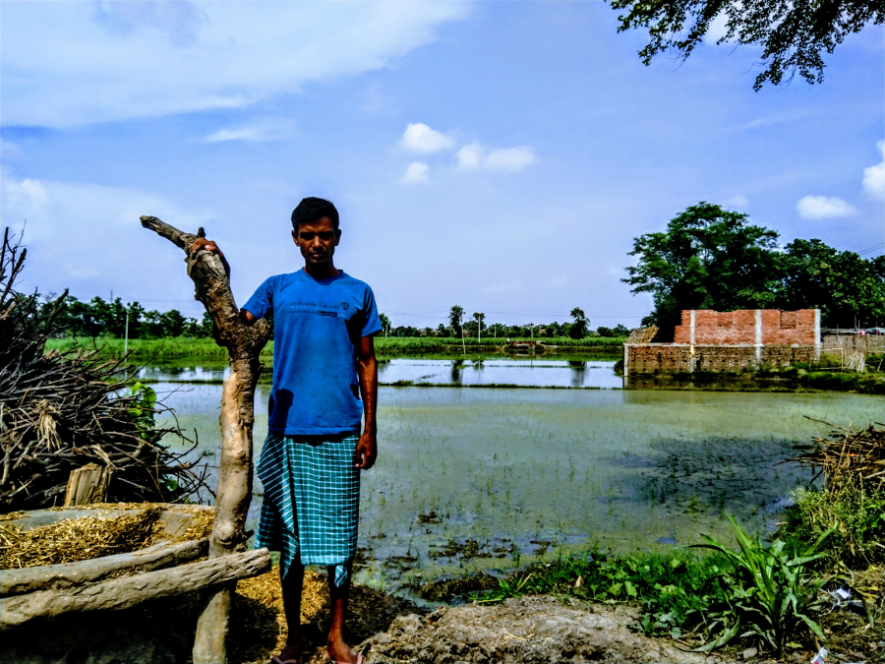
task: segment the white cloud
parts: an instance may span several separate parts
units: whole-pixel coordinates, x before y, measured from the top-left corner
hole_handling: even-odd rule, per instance
[[[3,168],[0,189],[0,210],[5,223],[17,231],[24,224],[24,243],[29,249],[21,286],[22,290],[61,291],[69,286],[76,295],[90,297],[99,293],[105,296],[108,282],[121,296],[128,292],[149,292],[158,275],[183,272],[181,252],[170,246],[164,247],[161,240],[156,240],[156,250],[146,249],[155,238],[140,226],[139,217],[145,214],[155,215],[183,229],[194,230],[211,217],[205,212],[187,211],[161,197],[140,191],[80,183],[21,179]],[[187,292],[186,280],[182,279],[182,289]]]
[[[490,294],[512,293],[519,292],[522,288],[520,280],[517,277],[508,282],[498,282],[490,285],[483,288],[483,292]]]
[[[399,142],[400,146],[409,151],[427,154],[443,150],[449,150],[454,148],[455,142],[452,138],[432,129],[428,125],[421,123],[409,123]]]
[[[746,196],[742,195],[735,195],[724,200],[721,204],[722,206],[727,207],[741,209],[746,209],[749,205],[749,200]]]
[[[850,216],[856,213],[856,209],[846,202],[838,198],[821,196],[807,196],[798,201],[796,208],[801,218],[813,220],[844,217]]]
[[[563,288],[569,285],[569,280],[567,274],[562,274],[556,277],[555,277],[547,282],[547,286],[550,288]]]
[[[477,170],[518,171],[534,163],[536,159],[532,148],[526,146],[504,149],[490,148],[478,142],[474,142],[461,148],[456,155],[459,167],[465,170]]]
[[[262,122],[231,129],[221,129],[205,137],[206,142],[244,141],[249,142],[260,142],[284,139],[292,133],[292,122],[277,120],[270,120]]]
[[[875,165],[865,168],[862,183],[865,190],[869,193],[879,198],[885,198],[885,141],[878,141],[877,146],[883,156],[883,161]]]
[[[400,181],[405,184],[425,183],[429,181],[428,177],[429,167],[427,164],[418,161],[410,163]]]
[[[173,1],[143,0],[139,2],[112,2],[100,0],[95,4],[93,18],[112,36],[128,36],[143,28],[153,29],[162,34],[176,47],[195,41],[198,28],[207,22],[206,14],[192,2],[181,0]]]
[[[145,3],[4,3],[2,29],[3,124],[8,125],[34,125],[62,127],[214,109],[242,107],[274,95],[296,93],[307,82],[354,75],[383,67],[415,48],[434,40],[437,25],[463,17],[470,11],[468,3],[389,2],[373,3],[209,2],[196,5],[181,1]]]

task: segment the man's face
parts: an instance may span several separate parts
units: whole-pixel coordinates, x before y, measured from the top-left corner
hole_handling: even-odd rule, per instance
[[[331,262],[335,247],[337,246],[340,238],[340,230],[335,230],[332,221],[327,217],[323,217],[312,223],[300,224],[297,232],[293,230],[292,235],[295,242],[308,265],[321,265]]]

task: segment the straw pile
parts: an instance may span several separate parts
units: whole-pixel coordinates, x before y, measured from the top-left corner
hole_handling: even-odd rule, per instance
[[[659,330],[658,326],[653,325],[643,328],[637,328],[631,331],[631,332],[625,343],[631,345],[646,345],[652,342]]]
[[[57,319],[66,309],[67,291],[54,301],[41,305],[36,294],[24,295],[12,287],[22,270],[26,252],[10,237],[7,228],[0,246],[0,512],[60,505],[71,471],[90,463],[108,467],[115,473],[105,500],[116,502],[177,502],[205,488],[204,471],[195,474],[192,462],[183,459],[191,450],[176,455],[159,442],[167,432],[186,440],[179,428],[157,429],[154,416],[163,409],[156,406],[153,392],[146,388],[134,393],[129,389],[135,370],[119,361],[103,362],[95,359],[95,354],[59,353],[44,354],[45,342],[55,332]]]
[[[814,448],[797,458],[799,462],[816,468],[823,473],[827,481],[827,489],[832,492],[840,489],[849,484],[859,484],[871,491],[879,491],[885,488],[885,429],[885,425],[878,423],[871,424],[867,429],[856,432],[823,422],[834,429],[828,438],[816,438]]]
[[[154,505],[146,508],[139,504],[142,509],[136,512],[113,517],[93,516],[63,520],[59,522],[26,530],[10,524],[8,518],[0,521],[0,569],[26,568],[44,565],[69,563],[138,550],[160,541],[182,541],[207,537],[212,529],[213,513],[207,510],[194,511],[192,526],[178,538],[171,538],[157,522],[158,510]]]
[[[234,598],[230,623],[232,628],[229,640],[231,662],[264,662],[281,651],[286,641],[287,631],[283,607],[278,566],[262,576],[239,580]],[[378,592],[365,586],[353,585],[351,589],[345,635],[352,647],[369,637],[387,630],[395,617],[421,611],[407,600]],[[301,612],[301,621],[308,644],[309,659],[320,661],[329,627],[330,600],[326,576],[307,569],[305,573]]]

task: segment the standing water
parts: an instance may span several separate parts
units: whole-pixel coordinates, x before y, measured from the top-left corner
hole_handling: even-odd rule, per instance
[[[598,389],[555,389],[418,387],[422,384],[459,385],[493,384],[570,387],[602,387],[620,380],[604,362],[585,363],[583,368],[565,363],[504,361],[479,367],[415,360],[384,366],[379,377],[385,382],[410,381],[417,386],[379,388],[379,458],[375,468],[363,474],[359,544],[367,560],[356,580],[383,586],[505,564],[518,551],[522,558],[598,545],[619,552],[656,550],[699,542],[701,532],[732,541],[725,513],[733,514],[746,528],[771,532],[788,503],[791,490],[812,480],[810,472],[791,461],[813,437],[827,434],[826,427],[807,418],[860,427],[881,418],[881,398],[843,393],[723,392]],[[218,418],[221,390],[219,384],[183,382],[220,380],[223,370],[148,368],[143,377],[161,381],[154,386],[162,402],[174,409],[182,427],[199,431],[200,447],[210,464],[217,464],[219,445]],[[267,385],[259,385],[256,395],[256,460],[266,433]],[[257,482],[248,527],[255,528],[262,494]]]

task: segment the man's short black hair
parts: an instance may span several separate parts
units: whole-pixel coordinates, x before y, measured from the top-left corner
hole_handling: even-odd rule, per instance
[[[308,224],[313,223],[324,217],[328,217],[331,221],[334,229],[337,230],[339,226],[339,217],[337,209],[330,201],[315,197],[308,197],[303,199],[293,211],[291,217],[293,228],[297,234],[301,224]]]

